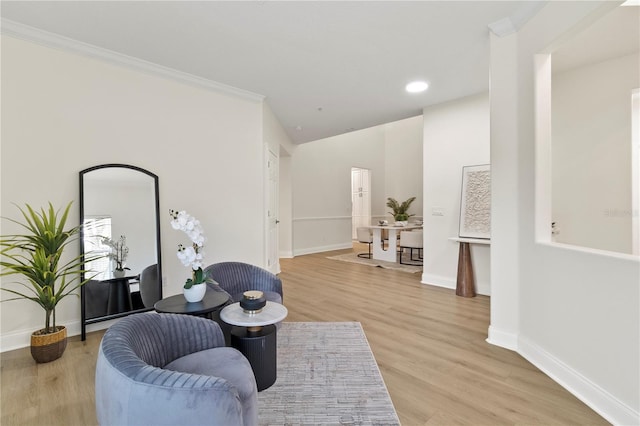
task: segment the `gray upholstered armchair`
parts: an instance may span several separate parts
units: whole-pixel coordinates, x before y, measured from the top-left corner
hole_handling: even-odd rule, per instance
[[[224,338],[217,323],[200,317],[149,312],[129,316],[120,320],[106,332],[100,345],[96,369],[95,386],[97,420],[102,425],[253,425],[257,424],[257,391],[255,379],[250,365],[246,358],[236,349],[224,347]]]
[[[212,279],[224,290],[231,295],[234,302],[239,302],[242,298],[244,292],[250,290],[259,290],[263,292],[266,300],[279,303],[283,303],[283,297],[282,282],[277,276],[266,270],[254,265],[240,262],[222,262],[207,266],[204,270],[208,277]]]

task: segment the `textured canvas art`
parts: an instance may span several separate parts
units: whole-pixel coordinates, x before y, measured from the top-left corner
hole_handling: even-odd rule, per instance
[[[490,216],[491,198],[491,180],[490,165],[480,165],[476,166],[463,166],[462,193],[460,215],[459,237],[474,238],[490,238],[491,224]]]

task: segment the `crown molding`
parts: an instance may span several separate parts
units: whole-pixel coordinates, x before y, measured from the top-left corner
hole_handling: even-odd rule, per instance
[[[504,18],[489,24],[488,26],[491,32],[495,34],[496,36],[501,37],[507,36],[516,32],[517,30],[510,18]]]
[[[548,0],[538,0],[531,2],[523,2],[521,7],[513,13],[513,15],[491,23],[488,26],[491,32],[493,32],[496,36],[501,37],[507,36],[518,31],[534,16],[548,3]]]
[[[113,64],[129,68],[141,72],[159,76],[220,93],[239,97],[248,100],[260,103],[266,98],[262,95],[240,89],[191,74],[126,55],[66,37],[2,18],[0,22],[0,33],[5,35],[39,44],[45,46],[104,61]]]

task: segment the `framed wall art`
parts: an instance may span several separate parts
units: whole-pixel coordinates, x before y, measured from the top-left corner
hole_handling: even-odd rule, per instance
[[[472,238],[489,239],[491,231],[491,181],[490,164],[485,165],[463,166],[459,229],[459,237],[464,238]]]

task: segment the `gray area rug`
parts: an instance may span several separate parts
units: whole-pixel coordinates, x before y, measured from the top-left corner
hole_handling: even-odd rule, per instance
[[[277,379],[274,385],[258,394],[259,425],[399,425],[399,420],[361,325],[357,322],[320,323],[315,322],[284,322],[277,333]]]
[[[415,273],[422,272],[422,266],[407,265],[394,262],[389,262],[380,260],[363,258],[358,257],[356,253],[348,253],[345,254],[327,257],[329,259],[360,264],[388,269],[397,270],[410,273]],[[408,253],[403,255],[403,260],[409,262]],[[417,254],[414,251],[414,258]]]

